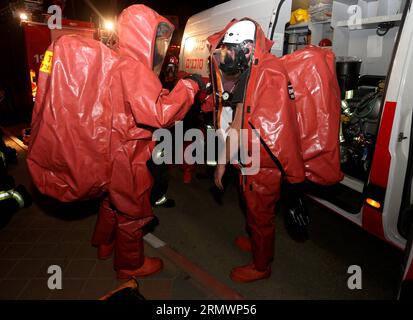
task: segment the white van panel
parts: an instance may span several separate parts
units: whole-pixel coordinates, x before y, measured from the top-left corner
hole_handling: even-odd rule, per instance
[[[383,223],[386,239],[392,243],[400,246],[404,246],[406,241],[399,233],[398,228],[398,222],[404,183],[406,176],[411,136],[410,136],[413,113],[413,92],[411,82],[411,75],[413,71],[413,13],[409,9],[405,22],[391,72],[387,90],[386,101],[397,102],[397,105],[389,145],[389,151],[391,155],[391,161],[389,174],[389,178],[383,212]],[[405,137],[400,140],[400,136]]]

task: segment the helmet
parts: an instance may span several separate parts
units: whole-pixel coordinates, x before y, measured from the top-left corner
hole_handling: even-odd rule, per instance
[[[325,47],[332,46],[332,44],[331,40],[330,40],[326,38],[324,39],[323,39],[319,42],[319,46],[321,47]]]
[[[176,58],[176,57],[172,55],[172,56],[169,57],[168,65],[178,65],[178,58]]]
[[[240,21],[231,26],[227,31],[222,42],[225,44],[240,44],[245,41],[252,41],[253,43],[255,36],[255,31],[256,27],[254,23],[253,22],[248,20],[243,20],[245,21]]]
[[[233,75],[243,71],[248,67],[249,61],[246,56],[251,52],[247,47],[249,43],[253,43],[255,38],[255,32],[256,26],[251,20],[238,21],[227,30],[222,41],[220,65],[220,69],[227,75]]]

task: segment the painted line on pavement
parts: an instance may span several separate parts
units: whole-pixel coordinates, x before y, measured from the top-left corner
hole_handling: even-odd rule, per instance
[[[147,233],[143,238],[147,243],[153,247],[153,248],[158,249],[165,246],[167,244],[161,240],[157,237],[155,236],[151,233]]]
[[[175,264],[183,270],[202,286],[215,296],[224,300],[244,300],[243,296],[205,271],[187,258],[171,248],[164,242],[149,232],[144,238],[151,246],[157,249]]]

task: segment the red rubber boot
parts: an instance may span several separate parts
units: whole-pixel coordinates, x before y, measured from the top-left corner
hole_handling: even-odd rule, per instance
[[[185,170],[184,168],[183,180],[184,184],[190,184],[192,180],[192,171],[188,170]]]
[[[250,264],[248,265],[233,268],[230,274],[231,279],[236,282],[245,283],[251,282],[263,279],[268,278],[271,276],[271,268],[269,265],[265,271],[256,270],[254,264]]]
[[[146,257],[145,256],[143,265],[139,268],[134,270],[125,270],[127,269],[119,270],[117,271],[117,275],[118,279],[128,279],[134,277],[144,277],[149,276],[155,274],[159,272],[163,269],[163,261],[159,258]]]
[[[112,256],[114,245],[114,243],[110,243],[112,244],[104,245],[99,245],[98,248],[98,258],[102,260],[104,260],[108,259]]]

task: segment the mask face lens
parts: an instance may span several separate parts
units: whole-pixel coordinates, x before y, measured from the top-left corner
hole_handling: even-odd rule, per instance
[[[221,46],[220,57],[220,63],[222,63],[223,64],[229,62],[227,61],[231,61],[235,60],[235,55],[234,46],[228,44],[224,44]]]
[[[227,51],[228,51],[226,47],[224,46],[221,47],[220,56],[220,63],[223,63],[225,60],[226,54],[227,56]]]
[[[157,30],[157,35],[155,41],[154,53],[153,62],[153,71],[159,75],[164,61],[172,36],[173,30],[168,24],[164,23],[160,23]]]
[[[224,44],[221,46],[219,60],[220,58],[220,68],[224,73],[229,74],[234,74],[237,72],[235,60],[236,56],[235,50],[235,46],[231,44]]]

